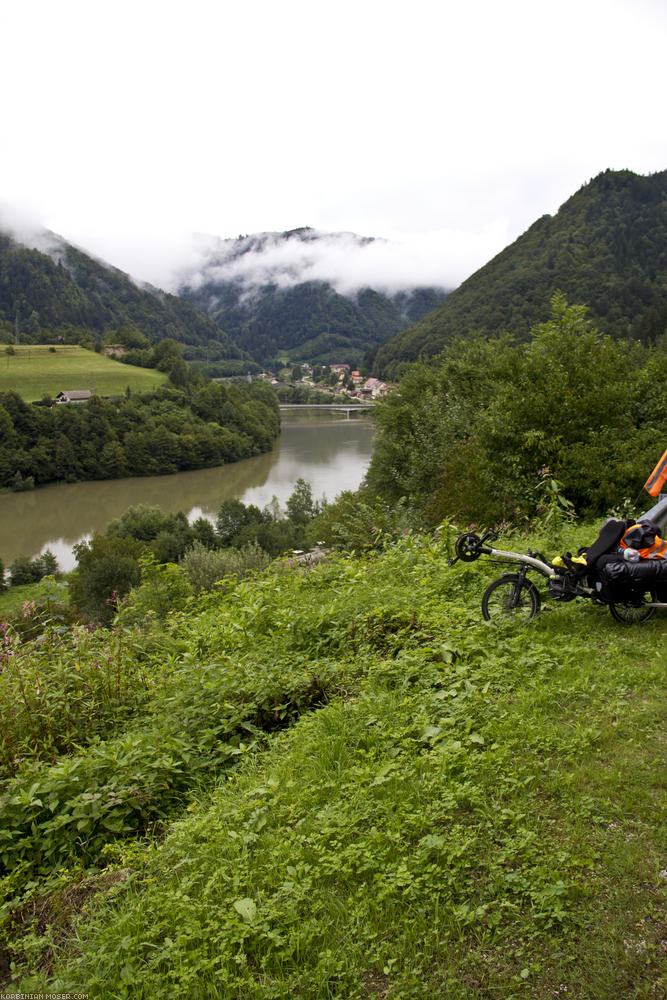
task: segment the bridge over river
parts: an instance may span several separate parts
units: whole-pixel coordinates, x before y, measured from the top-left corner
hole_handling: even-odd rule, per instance
[[[350,413],[367,413],[374,408],[374,404],[370,403],[354,404],[317,404],[308,403],[304,404],[280,404],[280,411],[292,410],[299,411],[311,410],[322,411],[345,412],[349,418]]]

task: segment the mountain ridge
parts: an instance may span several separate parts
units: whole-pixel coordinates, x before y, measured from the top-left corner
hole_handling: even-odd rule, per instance
[[[444,286],[420,285],[392,273],[390,241],[345,232],[328,233],[308,227],[281,232],[266,232],[225,240],[201,235],[201,262],[182,272],[176,286],[180,295],[206,313],[238,346],[252,354],[256,360],[265,362],[282,353],[294,360],[361,362],[362,356],[396,332],[423,317],[449,294]],[[359,251],[374,251],[375,257],[365,257]],[[383,263],[388,267],[384,277],[380,276]]]
[[[9,231],[0,230],[0,330],[5,340],[19,330],[19,334],[31,338],[42,335],[69,334],[79,340],[87,331],[99,338],[114,330],[127,327],[137,330],[153,343],[168,337],[189,345],[202,347],[213,341],[228,358],[242,360],[245,356],[210,319],[182,298],[154,287],[137,283],[128,274],[73,245],[48,230],[38,232],[31,242],[41,242],[45,249],[28,246]]]
[[[595,177],[566,200],[554,216],[546,215],[536,220],[527,231],[456,288],[442,304],[412,328],[402,331],[379,347],[374,361],[379,374],[389,377],[420,356],[436,356],[449,340],[476,330],[491,336],[507,330],[524,340],[532,326],[547,319],[553,293],[561,289],[570,300],[590,306],[590,317],[603,331],[618,337],[633,336],[648,341],[663,332],[667,323],[667,171],[643,176],[630,171],[606,171]]]

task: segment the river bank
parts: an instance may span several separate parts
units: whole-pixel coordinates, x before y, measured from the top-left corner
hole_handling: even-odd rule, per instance
[[[372,449],[373,425],[367,413],[359,413],[348,419],[344,413],[322,412],[308,408],[308,413],[290,411],[282,415],[280,438],[272,452],[219,467],[161,476],[50,485],[38,490],[0,495],[0,557],[6,566],[18,555],[34,557],[48,548],[55,554],[61,570],[66,571],[74,567],[73,545],[96,531],[103,531],[107,524],[130,506],[141,503],[159,506],[165,513],[186,512],[190,520],[202,516],[213,520],[223,500],[234,498],[263,507],[275,497],[283,505],[299,477],[310,483],[315,498],[325,495],[330,500],[343,490],[357,489],[367,469]]]

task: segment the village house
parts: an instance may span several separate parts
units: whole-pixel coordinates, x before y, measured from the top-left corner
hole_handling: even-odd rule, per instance
[[[345,377],[349,371],[350,366],[346,364],[333,364],[329,366],[332,373],[338,376],[338,381],[341,382]]]
[[[77,403],[86,402],[91,398],[92,394],[90,390],[69,390],[59,392],[55,399],[56,404],[71,403]]]
[[[376,378],[369,378],[364,384],[361,391],[364,396],[374,398],[384,397],[390,390],[390,388],[387,384]]]

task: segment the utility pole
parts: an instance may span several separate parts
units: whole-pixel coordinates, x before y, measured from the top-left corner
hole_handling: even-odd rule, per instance
[[[15,316],[15,343],[18,345],[20,342],[19,319],[19,310],[17,305]]]

